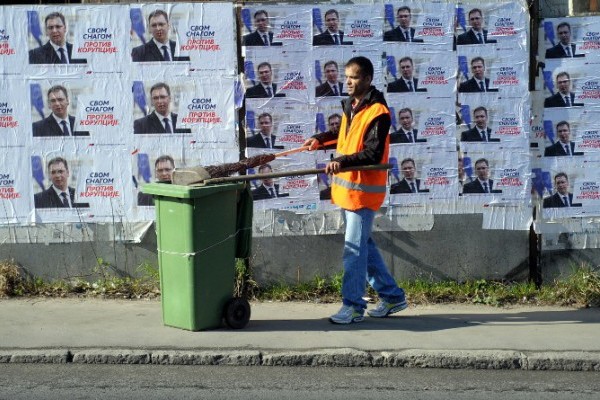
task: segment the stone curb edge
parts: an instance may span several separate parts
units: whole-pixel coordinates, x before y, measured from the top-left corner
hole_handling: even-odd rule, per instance
[[[347,348],[306,351],[276,351],[234,350],[182,350],[96,349],[0,349],[0,363],[29,363],[128,364],[183,365],[277,366],[371,367],[436,368],[454,369],[535,370],[586,371],[600,371],[600,352],[556,351],[460,350],[410,350],[371,352]]]

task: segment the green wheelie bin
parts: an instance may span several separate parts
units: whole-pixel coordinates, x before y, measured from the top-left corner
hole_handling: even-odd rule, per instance
[[[220,328],[224,320],[230,328],[242,328],[248,323],[250,316],[250,306],[244,298],[233,298],[236,257],[246,258],[250,250],[252,215],[252,199],[248,185],[244,183],[231,183],[203,186],[186,186],[163,183],[151,183],[143,186],[142,191],[153,195],[156,213],[156,227],[163,321],[165,325],[193,331]]]

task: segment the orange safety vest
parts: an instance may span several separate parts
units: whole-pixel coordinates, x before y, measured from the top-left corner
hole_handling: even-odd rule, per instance
[[[351,210],[357,210],[363,208],[378,210],[384,201],[386,193],[387,170],[376,170],[374,171],[351,171],[343,172],[333,175],[331,187],[332,202],[344,209]],[[381,115],[390,113],[388,108],[379,102],[366,107],[357,113],[352,120],[350,127],[347,130],[347,115],[343,115],[340,127],[336,151],[340,155],[349,155],[362,151],[364,147],[364,137],[371,122]],[[389,154],[389,135],[387,135],[384,153],[380,163],[387,163]]]

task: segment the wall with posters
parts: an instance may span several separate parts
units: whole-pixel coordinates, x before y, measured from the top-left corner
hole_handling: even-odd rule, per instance
[[[164,3],[117,5],[45,6],[4,6],[0,8],[0,145],[7,155],[0,162],[2,183],[0,215],[5,242],[52,243],[113,240],[140,241],[153,217],[152,201],[139,188],[176,168],[237,161],[239,153],[236,108],[245,105],[243,122],[247,156],[296,147],[312,134],[336,128],[339,123],[339,102],[344,93],[344,62],[358,54],[371,58],[375,67],[374,85],[384,93],[392,114],[389,193],[377,228],[382,232],[430,231],[443,215],[483,215],[482,222],[475,227],[449,222],[465,238],[478,228],[513,231],[513,241],[526,248],[526,233],[532,221],[532,210],[542,200],[531,196],[540,176],[531,165],[530,139],[540,135],[539,124],[530,126],[531,112],[528,85],[528,16],[525,2],[462,2],[432,0],[403,2],[377,1],[357,5],[251,4],[235,9],[233,3]],[[339,234],[343,221],[330,203],[327,175],[282,178],[274,182],[252,181],[255,204],[253,235],[266,245],[273,237]],[[320,167],[331,158],[331,150],[285,156],[250,173]],[[585,125],[586,115],[576,115],[576,105],[563,117]],[[587,198],[595,183],[586,176],[580,189]],[[594,203],[586,200],[578,211],[596,214]],[[242,80],[238,81],[237,56],[244,57]],[[518,260],[505,267],[510,270],[528,255],[518,250]],[[387,249],[392,262],[402,257],[392,247]],[[236,35],[234,25],[237,11],[241,31]],[[108,230],[90,228],[94,224],[112,225]],[[64,52],[53,45],[54,41],[64,43]],[[242,54],[236,54],[237,40],[241,40]],[[409,249],[418,259],[419,245]],[[563,217],[581,217],[576,211]],[[470,247],[456,240],[457,248]],[[288,259],[283,252],[274,259]],[[64,224],[74,227],[65,234]],[[481,245],[491,255],[488,243]]]

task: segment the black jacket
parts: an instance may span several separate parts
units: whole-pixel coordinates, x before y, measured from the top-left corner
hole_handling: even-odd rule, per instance
[[[333,161],[338,161],[342,168],[353,166],[371,165],[380,163],[384,153],[387,137],[391,124],[391,119],[389,114],[384,114],[379,116],[371,122],[363,139],[364,147],[362,151],[352,154],[339,156],[333,159]],[[388,107],[383,94],[372,85],[369,91],[360,102],[355,109],[355,113],[368,106],[378,103]],[[352,121],[352,96],[341,101],[344,114],[347,120],[347,130],[350,126]],[[312,136],[322,143],[337,139],[338,136],[329,131]]]

